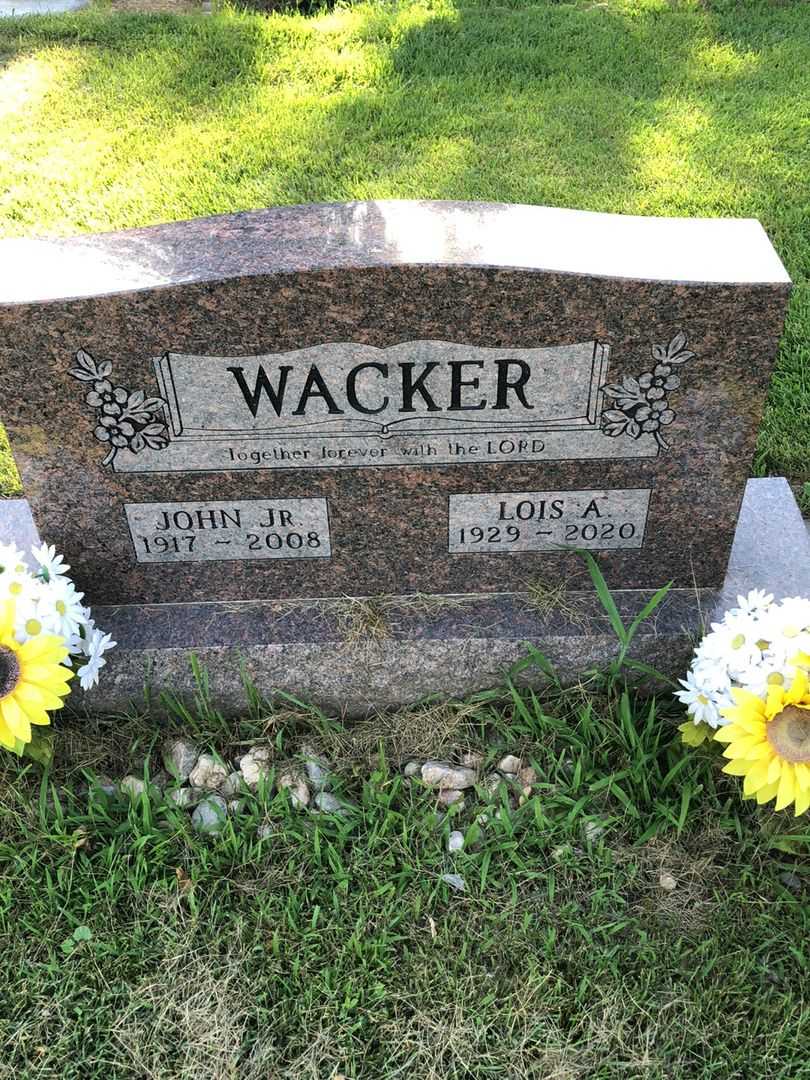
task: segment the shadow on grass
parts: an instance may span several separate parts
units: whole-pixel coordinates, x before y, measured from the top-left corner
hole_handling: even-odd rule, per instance
[[[535,203],[628,213],[760,217],[799,283],[759,457],[760,469],[787,470],[799,479],[810,479],[810,398],[803,341],[810,329],[810,306],[803,288],[809,259],[803,177],[810,167],[805,125],[810,114],[810,76],[804,59],[810,46],[810,23],[797,5],[746,9],[717,3],[704,10],[537,4],[470,8],[438,0],[429,5],[361,5],[313,19],[226,14],[211,18],[88,14],[9,21],[0,27],[0,50],[13,99],[15,64],[35,55],[60,72],[49,92],[13,113],[6,132],[11,178],[0,204],[0,227],[9,233],[115,228],[276,204],[370,198],[434,198]]]

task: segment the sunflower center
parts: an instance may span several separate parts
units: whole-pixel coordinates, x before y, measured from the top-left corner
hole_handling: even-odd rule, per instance
[[[803,763],[810,762],[810,710],[790,705],[774,716],[773,720],[765,726],[768,740],[776,752],[787,761],[795,763]]]
[[[10,649],[0,646],[0,698],[4,698],[14,691],[19,682],[21,670],[17,655]]]

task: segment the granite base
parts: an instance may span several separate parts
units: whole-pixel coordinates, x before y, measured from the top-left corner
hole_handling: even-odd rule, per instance
[[[224,714],[236,714],[245,704],[240,668],[267,698],[280,691],[347,718],[416,702],[430,696],[459,697],[500,684],[508,668],[524,656],[530,642],[548,659],[564,682],[574,681],[615,654],[616,640],[591,588],[565,593],[565,603],[545,612],[543,599],[522,593],[463,596],[380,597],[365,599],[95,606],[97,620],[118,642],[98,687],[86,695],[75,694],[75,706],[99,714],[147,703],[158,713],[164,692],[188,699],[195,691],[189,658],[193,653],[207,671],[212,701]],[[779,478],[749,480],[741,510],[723,590],[673,590],[636,636],[631,656],[672,676],[683,673],[704,627],[749,588],[765,588],[777,596],[810,595],[810,538],[786,480]],[[38,538],[26,501],[10,500],[0,504],[0,543],[12,540],[26,551]],[[641,610],[651,593],[621,590],[614,595],[625,622]],[[545,680],[541,671],[529,668],[520,679],[540,684]]]

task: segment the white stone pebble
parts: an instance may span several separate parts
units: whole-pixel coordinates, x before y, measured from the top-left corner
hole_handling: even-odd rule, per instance
[[[246,785],[252,790],[258,788],[260,781],[269,777],[270,771],[270,753],[268,749],[263,747],[255,747],[250,750],[240,759],[239,770]]]
[[[291,802],[294,808],[299,809],[307,808],[310,801],[310,792],[307,784],[298,770],[292,767],[287,767],[280,771],[277,778],[278,787],[289,791]]]
[[[199,757],[200,752],[198,747],[192,742],[179,738],[167,740],[163,748],[163,762],[166,769],[172,776],[182,781],[187,780]]]
[[[110,777],[104,774],[100,774],[95,777],[93,786],[98,790],[110,797],[115,796],[118,792],[119,788]]]
[[[329,786],[330,775],[329,774],[328,763],[311,748],[305,745],[301,750],[304,757],[304,765],[310,787],[316,791],[322,791]]]
[[[316,809],[322,813],[333,813],[341,815],[347,813],[347,808],[333,795],[327,792],[320,791],[314,796],[314,805]]]
[[[456,891],[462,892],[466,891],[466,882],[460,875],[453,873],[446,873],[441,876],[441,880]]]
[[[193,789],[190,787],[181,787],[168,790],[165,796],[167,801],[180,809],[188,809],[194,806],[199,801],[202,796],[202,792],[197,789]]]
[[[461,851],[464,846],[464,834],[460,831],[452,831],[448,838],[448,851],[451,853],[455,853]]]
[[[662,871],[659,876],[659,886],[664,890],[671,893],[677,886],[677,882],[673,875],[667,871]]]
[[[123,793],[129,796],[133,800],[140,797],[147,790],[146,784],[142,779],[132,775],[128,775],[121,781],[120,788]]]
[[[221,796],[214,794],[209,794],[202,799],[195,809],[191,818],[192,827],[200,833],[213,834],[220,832],[224,826],[227,816],[227,804]]]
[[[219,788],[220,793],[227,799],[233,798],[239,794],[243,788],[243,780],[241,772],[232,772],[224,779]]]
[[[228,769],[212,755],[204,753],[200,755],[194,767],[189,775],[189,781],[192,787],[208,791],[214,791],[218,789],[228,776]]]
[[[457,766],[442,762],[428,761],[421,767],[421,777],[426,786],[442,789],[464,789],[474,786],[477,778],[476,770],[463,766]]]
[[[537,779],[537,774],[535,769],[530,766],[526,766],[518,770],[517,776],[523,788],[530,787],[536,783]]]

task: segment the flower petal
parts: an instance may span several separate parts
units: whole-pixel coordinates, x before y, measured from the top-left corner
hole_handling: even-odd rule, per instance
[[[795,790],[793,770],[790,763],[784,762],[782,769],[782,773],[779,782],[775,809],[779,811],[784,809],[793,802],[795,795]]]
[[[753,760],[757,760],[767,755],[770,757],[770,745],[766,739],[752,736],[746,736],[735,741],[727,746],[723,753],[728,757],[741,757]]]
[[[758,804],[761,805],[765,804],[776,796],[778,789],[778,781],[770,784],[766,784],[757,791],[755,797]]]
[[[729,775],[738,776],[745,776],[751,768],[752,763],[743,759],[735,759],[730,761],[723,767],[721,771]]]
[[[737,706],[745,710],[747,713],[762,717],[764,714],[765,705],[761,698],[749,691],[738,687],[731,688],[731,694]]]
[[[29,719],[11,695],[0,700],[0,712],[7,728],[15,737],[27,744],[31,738],[31,729]]]
[[[766,760],[761,760],[752,764],[744,780],[744,793],[750,795],[766,784],[769,764]]]
[[[66,693],[68,689],[67,684],[69,680],[75,676],[74,672],[60,664],[50,664],[37,663],[26,665],[21,673],[23,680],[36,685],[40,685],[57,693]]]
[[[785,696],[785,703],[795,705],[807,698],[808,694],[808,683],[807,672],[802,668],[798,668],[793,681]]]
[[[33,662],[46,660],[58,663],[69,654],[63,638],[52,635],[45,635],[41,634],[30,639],[18,647],[17,653],[21,663]]]
[[[735,719],[734,723],[745,731],[750,734],[764,734],[766,722],[762,716],[755,719],[746,716],[744,717],[738,715]]]
[[[740,738],[744,737],[746,733],[741,727],[734,723],[730,723],[719,728],[714,731],[714,739],[719,742],[731,743]]]
[[[60,709],[63,703],[60,697],[47,688],[30,683],[23,680],[14,688],[14,696],[24,709],[29,705],[45,709]]]
[[[769,765],[767,776],[767,783],[769,784],[778,783],[782,769],[782,759],[777,756],[774,756]]]
[[[14,749],[16,744],[16,740],[14,736],[8,728],[0,713],[0,745],[2,745],[8,749]]]
[[[786,700],[783,686],[778,684],[769,684],[767,692],[767,699],[765,705],[765,716],[769,722],[783,709]]]
[[[810,790],[810,766],[805,763],[794,763],[794,771],[797,787],[802,790]]]

